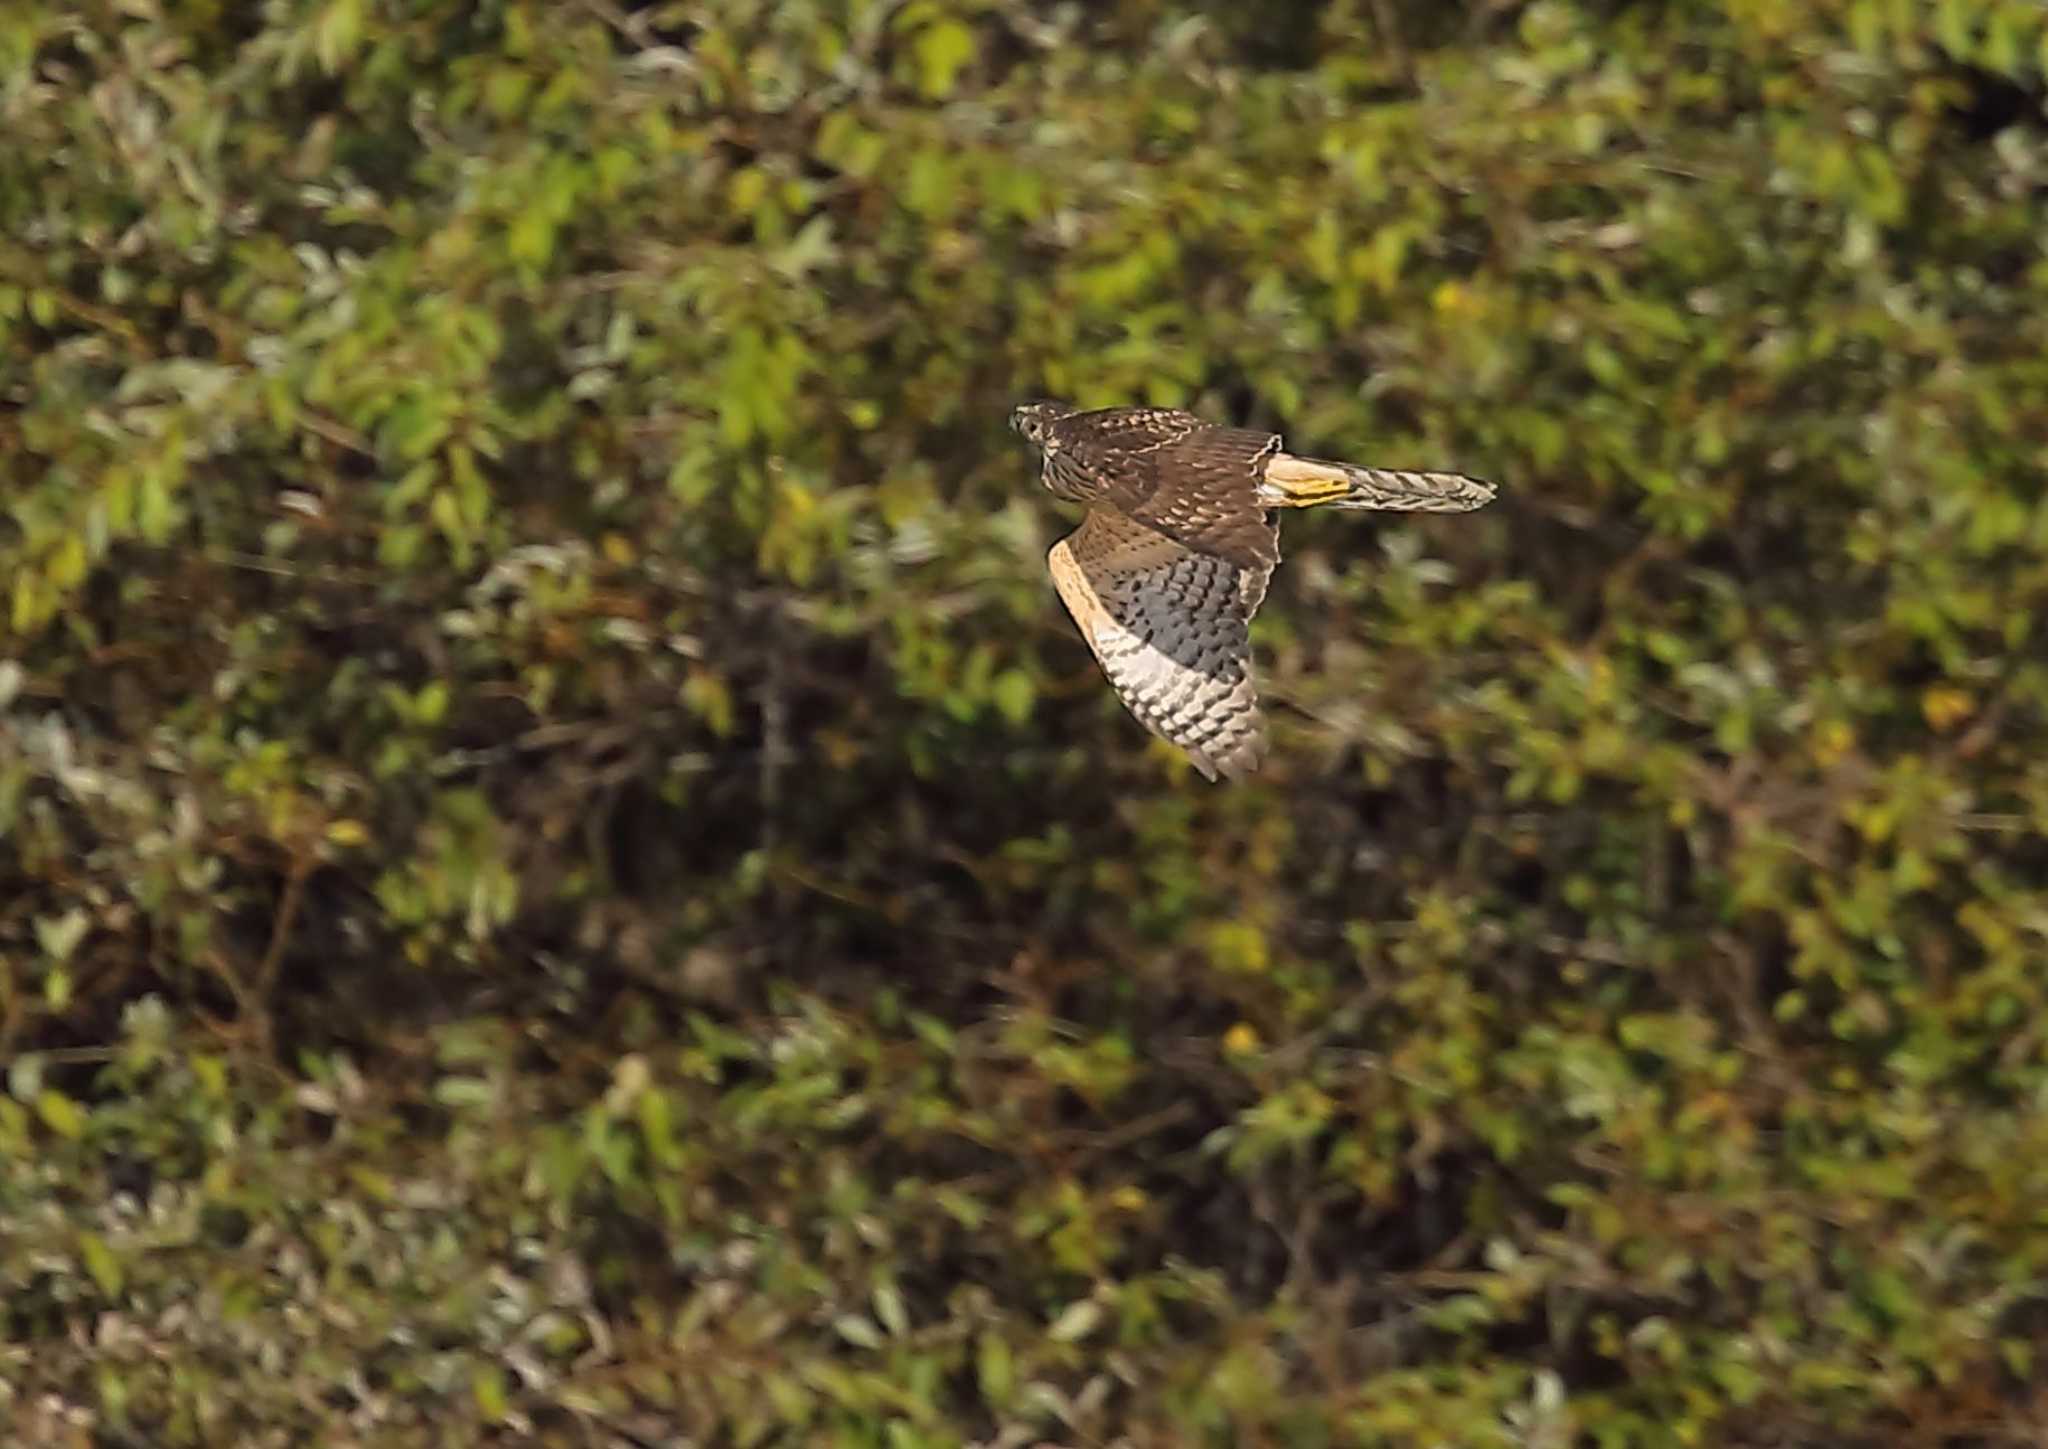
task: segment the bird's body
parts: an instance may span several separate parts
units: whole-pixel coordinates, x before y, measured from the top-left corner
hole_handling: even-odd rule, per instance
[[[1215,425],[1178,409],[1130,407],[1083,412],[1050,402],[1026,404],[1013,411],[1011,425],[1041,450],[1043,483],[1054,496],[1089,508],[1081,527],[1053,547],[1048,561],[1057,591],[1123,702],[1148,729],[1184,749],[1206,778],[1237,777],[1255,769],[1265,749],[1247,631],[1280,556],[1273,508],[1325,506],[1411,511],[1468,511],[1492,498],[1492,486],[1460,475],[1382,470],[1291,456],[1277,434]]]

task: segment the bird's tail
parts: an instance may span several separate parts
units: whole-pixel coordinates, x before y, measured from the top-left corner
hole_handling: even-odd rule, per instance
[[[1272,455],[1265,468],[1261,499],[1268,507],[1330,507],[1395,511],[1462,512],[1482,507],[1495,496],[1494,485],[1459,474],[1389,470],[1297,457],[1283,452]]]

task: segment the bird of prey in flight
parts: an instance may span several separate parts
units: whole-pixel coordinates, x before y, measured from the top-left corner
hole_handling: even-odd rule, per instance
[[[1042,400],[1015,407],[1009,422],[1042,454],[1041,481],[1053,496],[1088,507],[1080,527],[1053,547],[1047,560],[1057,591],[1119,697],[1144,727],[1184,750],[1207,779],[1240,777],[1257,767],[1265,747],[1247,630],[1280,557],[1274,509],[1316,507],[1397,511],[1462,512],[1481,507],[1495,495],[1492,485],[1459,474],[1386,470],[1289,455],[1274,433],[1214,425],[1178,408],[1127,407],[1085,411]]]

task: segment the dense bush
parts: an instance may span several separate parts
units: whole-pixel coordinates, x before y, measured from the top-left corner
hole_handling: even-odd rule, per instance
[[[2048,409],[2048,20],[2035,0],[1329,1],[793,0],[32,2],[0,18],[0,461],[0,1413],[13,1441],[103,1444],[465,1443],[2036,1444],[2048,1334],[2048,765],[2044,760]],[[1069,524],[1002,423],[1012,401],[1171,402],[1281,430],[1307,451],[1497,478],[1502,500],[1463,519],[1295,518],[1257,639],[1278,739],[1255,780],[1210,788],[1120,711],[1049,590],[1043,550]]]

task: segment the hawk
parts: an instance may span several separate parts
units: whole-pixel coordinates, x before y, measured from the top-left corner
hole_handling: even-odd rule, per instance
[[[1206,779],[1237,778],[1256,768],[1265,748],[1247,630],[1280,557],[1274,509],[1323,506],[1396,511],[1463,512],[1481,507],[1495,495],[1492,485],[1459,474],[1384,470],[1290,455],[1278,434],[1211,424],[1178,408],[1122,407],[1083,412],[1057,402],[1031,402],[1013,409],[1010,424],[1041,452],[1041,482],[1056,498],[1088,506],[1081,526],[1053,547],[1047,560],[1056,589],[1117,694],[1143,726],[1185,751]]]

